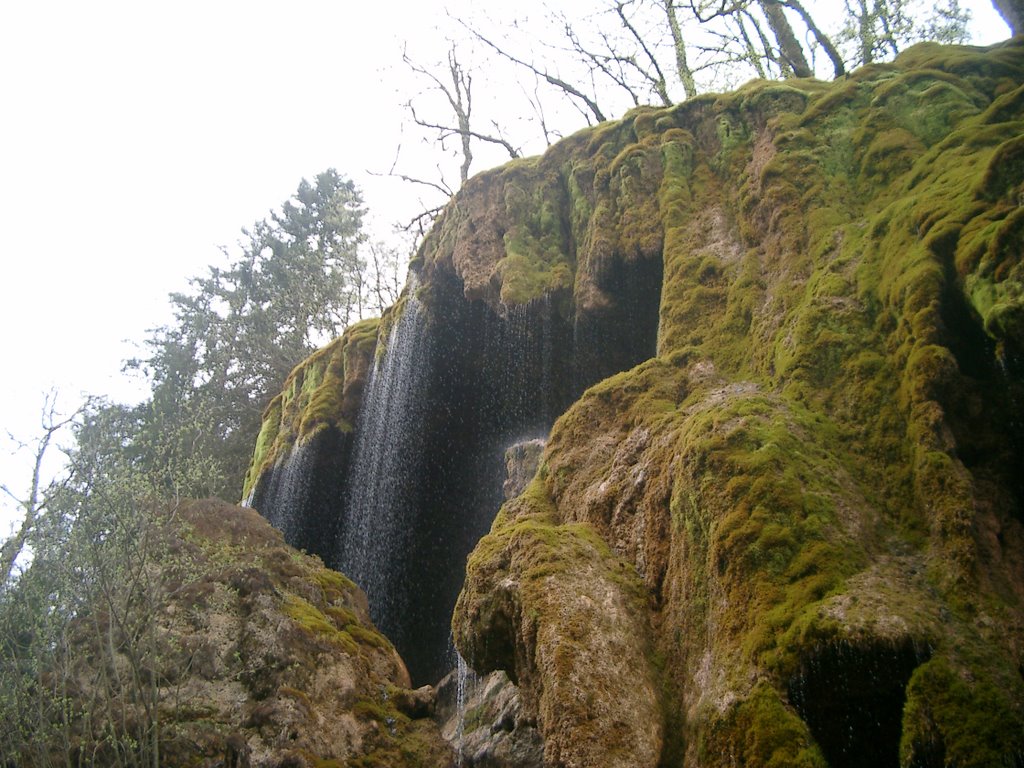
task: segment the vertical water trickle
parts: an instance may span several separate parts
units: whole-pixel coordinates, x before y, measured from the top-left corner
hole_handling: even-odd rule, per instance
[[[456,673],[457,687],[456,694],[457,724],[454,742],[456,755],[456,764],[461,767],[463,762],[463,738],[465,730],[466,705],[472,686],[477,678],[460,654],[456,653]]]
[[[392,329],[383,356],[377,357],[360,411],[357,439],[350,467],[342,537],[337,546],[339,568],[359,584],[368,596],[372,619],[397,644],[410,629],[401,622],[410,605],[410,580],[417,575],[408,573],[406,554],[414,544],[411,517],[417,513],[417,496],[425,439],[423,426],[428,378],[430,350],[423,322],[423,312],[414,281],[409,286],[405,307]]]
[[[504,420],[512,427],[502,445],[521,439],[545,435],[555,418],[569,403],[567,383],[559,372],[559,367],[568,369],[568,361],[555,359],[556,332],[555,307],[549,294],[526,303],[509,307],[499,336],[504,352],[506,374],[502,377]],[[567,339],[561,345],[566,347]]]
[[[319,555],[328,561],[333,554],[333,544],[340,521],[338,515],[344,469],[347,465],[350,445],[349,436],[329,427],[301,440],[279,458],[252,489],[244,504],[258,510],[282,533],[289,544]]]
[[[272,502],[266,506],[270,511],[267,518],[273,526],[282,532],[287,541],[296,542],[300,539],[303,520],[303,513],[308,504],[311,470],[312,465],[310,452],[305,444],[300,443],[275,462],[271,481],[265,495]]]

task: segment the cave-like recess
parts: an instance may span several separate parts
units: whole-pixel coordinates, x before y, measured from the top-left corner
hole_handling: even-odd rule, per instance
[[[587,387],[655,355],[662,276],[661,257],[627,262],[614,259],[599,281],[610,301],[599,310],[579,311],[569,295],[548,295],[511,307],[465,298],[462,281],[451,272],[438,268],[417,290],[423,305],[423,364],[414,366],[424,401],[416,405],[415,433],[399,436],[401,444],[417,446],[404,460],[411,476],[402,478],[400,518],[405,526],[401,550],[376,553],[385,585],[360,584],[368,593],[372,619],[395,645],[407,665],[414,684],[434,683],[451,669],[449,623],[470,551],[488,530],[502,502],[505,448],[517,441],[546,435],[554,421]],[[250,503],[283,531],[289,542],[321,556],[328,565],[345,573],[351,570],[339,544],[346,535],[344,521],[360,513],[350,509],[352,435],[327,434],[292,454],[259,480]],[[355,432],[366,428],[362,413]]]

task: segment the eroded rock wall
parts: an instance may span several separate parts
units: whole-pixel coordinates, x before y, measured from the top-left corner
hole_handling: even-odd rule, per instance
[[[413,264],[429,338],[422,466],[403,503],[416,543],[405,604],[417,608],[388,631],[422,681],[443,673],[448,613],[467,569],[453,625],[459,650],[480,671],[503,668],[519,686],[526,720],[538,723],[549,766],[1020,765],[1024,751],[1024,546],[1020,454],[1024,443],[1021,261],[1024,184],[1024,53],[1018,40],[989,49],[924,45],[835,81],[754,82],[731,94],[702,96],[669,109],[646,108],[567,138],[544,154],[478,175],[452,200]],[[534,480],[498,514],[505,447],[541,432],[558,416]],[[305,423],[306,406],[286,417],[283,401],[261,446]],[[281,455],[258,449],[252,485],[269,487]],[[353,394],[369,378],[370,363],[345,369]],[[401,308],[383,318],[382,341]]]
[[[504,508],[471,557],[454,621],[457,646],[478,672],[504,668],[521,687],[524,704],[537,716],[550,766],[624,765],[755,766],[1014,765],[1024,762],[1024,538],[1022,528],[1022,290],[1024,53],[1020,39],[988,50],[919,45],[892,63],[864,68],[837,82],[752,83],[729,95],[700,97],[670,109],[646,109],[566,140],[538,161],[493,173],[522,181],[523,196],[478,179],[489,195],[463,203],[460,226],[475,237],[472,248],[449,247],[424,273],[450,266],[462,277],[468,294],[498,302],[522,269],[544,289],[562,289],[558,267],[529,271],[511,257],[517,243],[534,256],[546,252],[532,221],[563,221],[576,250],[573,296],[581,317],[601,306],[604,266],[659,251],[663,264],[656,356],[592,387],[555,423],[534,483]],[[535,218],[511,214],[524,196]],[[507,247],[487,247],[487,228]],[[520,221],[533,239],[512,233]]]

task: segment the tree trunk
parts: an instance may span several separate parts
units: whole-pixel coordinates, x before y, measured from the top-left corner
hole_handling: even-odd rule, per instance
[[[674,0],[663,0],[663,5],[667,15],[672,36],[676,59],[677,72],[684,89],[686,99],[690,99],[697,95],[697,91],[693,74],[688,64],[686,55],[685,44],[674,6]]]
[[[829,37],[823,33],[815,23],[810,15],[798,0],[789,0],[784,4],[798,14],[824,50],[832,63],[834,71],[834,77],[838,78],[845,74],[845,66],[839,53]]]
[[[794,77],[809,77],[813,74],[801,46],[784,14],[783,8],[779,0],[757,0],[766,17],[778,44],[781,62]]]
[[[1011,35],[1015,35],[1024,32],[1024,0],[992,0],[993,5],[1006,22],[1010,29]]]

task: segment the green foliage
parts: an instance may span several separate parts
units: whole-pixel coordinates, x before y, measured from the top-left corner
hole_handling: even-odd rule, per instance
[[[313,183],[302,180],[294,196],[282,205],[280,212],[244,231],[239,253],[226,268],[211,267],[207,275],[191,279],[191,291],[170,295],[176,322],[156,330],[148,342],[148,356],[129,362],[129,367],[142,371],[152,383],[151,399],[135,410],[139,431],[166,453],[201,456],[215,468],[202,493],[236,500],[261,424],[261,414],[293,367],[373,305],[372,292],[382,295],[380,270],[388,267],[378,247],[372,266],[361,257],[363,202],[354,184],[332,169],[318,175]],[[189,439],[159,445],[167,432],[188,432]],[[149,466],[160,466],[154,458]]]
[[[932,40],[943,43],[964,43],[967,39],[967,24],[971,13],[960,7],[959,0],[944,0],[935,4],[926,12],[911,0],[846,0],[846,17],[836,42],[845,52],[847,63],[853,67],[890,59],[912,43],[924,40]]]
[[[29,766],[66,765],[81,744],[96,761],[111,765],[156,765],[160,762],[161,691],[173,687],[174,667],[182,662],[177,649],[162,636],[157,618],[169,599],[191,579],[193,562],[189,553],[166,545],[176,508],[165,471],[150,477],[138,471],[129,452],[109,449],[119,439],[118,410],[102,408],[90,414],[78,431],[78,448],[72,455],[73,474],[49,503],[47,512],[29,539],[33,554],[30,566],[0,592],[0,717],[0,753]],[[92,691],[91,702],[81,696],[83,685]],[[94,671],[90,677],[82,678],[83,663]],[[134,703],[134,715],[126,717],[127,702]]]

